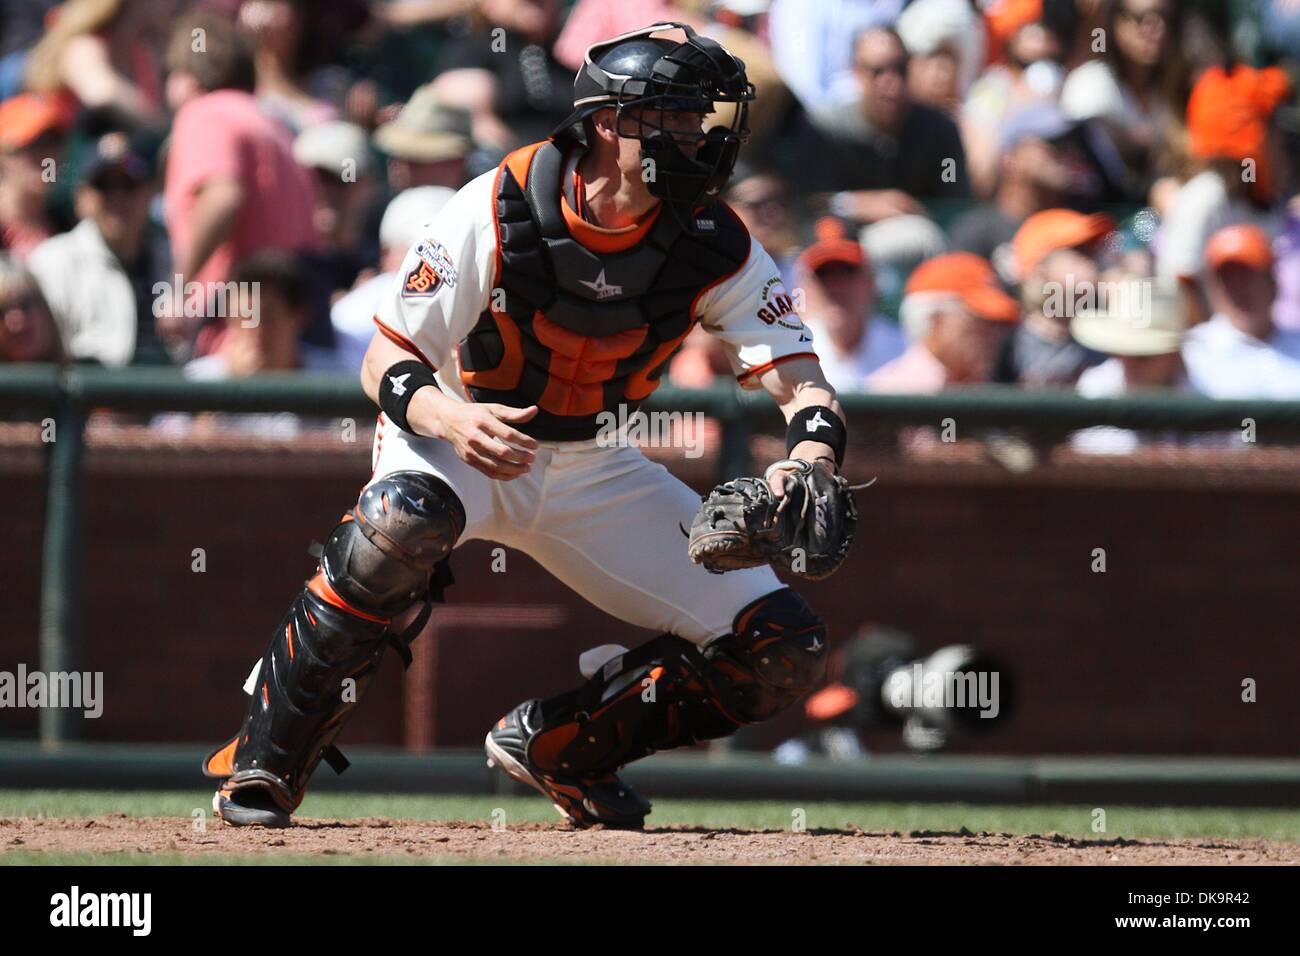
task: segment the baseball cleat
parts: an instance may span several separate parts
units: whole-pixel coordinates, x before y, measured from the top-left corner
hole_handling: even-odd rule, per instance
[[[518,706],[501,718],[484,739],[489,767],[498,767],[510,777],[537,790],[550,800],[562,816],[578,827],[601,825],[613,828],[640,829],[651,809],[651,803],[612,773],[591,777],[561,776],[542,772],[528,759],[528,743],[533,734],[529,718],[538,701],[530,700]]]
[[[283,828],[291,826],[291,814],[279,806],[266,788],[257,786],[246,786],[235,790],[223,788],[216,791],[213,798],[213,810],[218,817],[230,826],[257,826],[269,828]]]

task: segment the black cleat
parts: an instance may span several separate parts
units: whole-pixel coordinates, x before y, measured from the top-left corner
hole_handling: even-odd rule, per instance
[[[612,828],[641,829],[651,809],[651,803],[612,773],[590,777],[562,776],[545,773],[532,764],[528,757],[528,744],[535,731],[530,720],[539,701],[531,700],[519,705],[499,720],[484,740],[489,766],[496,766],[512,778],[532,787],[550,799],[561,815],[578,827],[601,825]]]
[[[285,828],[291,826],[291,814],[280,806],[267,788],[260,786],[244,786],[233,790],[223,787],[214,794],[213,809],[217,816],[230,826],[257,826],[269,828]]]

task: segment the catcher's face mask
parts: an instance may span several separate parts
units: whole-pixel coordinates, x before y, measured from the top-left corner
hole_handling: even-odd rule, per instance
[[[747,114],[755,89],[746,79],[743,63],[711,39],[700,37],[687,25],[664,22],[590,47],[575,84],[575,113],[560,129],[600,108],[613,106],[619,135],[641,142],[643,177],[651,194],[665,201],[688,229],[693,229],[693,209],[713,199],[725,187],[738,158],[740,146],[748,137]]]

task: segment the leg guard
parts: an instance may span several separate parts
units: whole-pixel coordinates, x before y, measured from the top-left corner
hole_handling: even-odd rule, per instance
[[[462,505],[450,488],[434,476],[417,472],[399,472],[375,482],[364,491],[352,512],[333,530],[323,550],[318,571],[296,597],[250,681],[252,698],[241,732],[206,760],[203,769],[208,776],[226,778],[229,791],[248,786],[265,787],[286,811],[299,805],[308,779],[323,757],[329,758],[333,741],[367,689],[388,643],[395,640],[389,629],[390,619],[422,599],[441,600],[441,588],[452,582],[446,561],[466,522]],[[407,633],[412,638],[427,618],[427,611]],[[398,649],[409,659],[404,643]]]
[[[539,769],[553,774],[604,774],[653,752],[730,735],[741,725],[767,719],[796,701],[812,688],[824,674],[827,643],[825,625],[793,590],[786,588],[763,597],[737,614],[732,633],[715,640],[702,649],[678,636],[662,635],[612,660],[579,689],[539,703],[534,711],[539,726],[528,742],[528,760]]]

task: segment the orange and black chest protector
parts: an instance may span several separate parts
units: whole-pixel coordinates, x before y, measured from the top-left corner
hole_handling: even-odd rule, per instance
[[[576,240],[570,231],[561,206],[565,165],[562,151],[551,141],[525,147],[507,156],[498,172],[495,194],[495,219],[498,241],[497,281],[486,309],[457,351],[462,381],[473,400],[519,407],[540,406],[533,421],[515,427],[539,439],[562,441],[591,439],[600,431],[600,413],[626,407],[629,412],[655,389],[667,364],[692,327],[699,297],[743,266],[751,249],[749,235],[732,210],[717,200],[695,211],[695,234],[688,233],[673,215],[658,215],[641,240],[629,248],[602,252]]]

